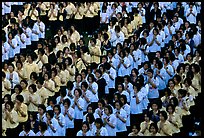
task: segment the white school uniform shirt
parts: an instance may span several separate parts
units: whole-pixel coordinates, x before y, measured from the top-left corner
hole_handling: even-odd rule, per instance
[[[2,44],[2,62],[4,62],[4,54],[5,54],[4,50],[4,46]]]
[[[117,63],[118,65],[117,60],[113,55],[112,59],[111,60],[108,56],[108,62],[112,61],[113,66],[115,69],[116,71],[117,67]],[[111,66],[111,68],[112,68],[112,67]]]
[[[82,130],[81,130],[77,132],[76,136],[83,136],[83,134]],[[86,136],[93,136],[90,130],[86,132]]]
[[[14,39],[16,39],[17,43],[17,47],[15,49],[15,54],[19,54],[20,52],[20,41],[21,41],[19,36],[17,35],[15,35]]]
[[[56,99],[56,103],[59,104],[60,102],[61,96],[58,96]],[[68,99],[70,100],[71,99],[66,95],[63,99],[63,100]],[[60,105],[61,109],[63,107],[63,103],[61,103]],[[71,102],[72,101],[70,101],[70,102]]]
[[[162,41],[160,46],[163,47],[164,47],[165,34],[165,33],[162,29],[159,33],[160,37],[161,37]]]
[[[185,13],[186,17],[186,20],[190,22],[190,24],[196,24],[196,21],[197,13],[196,9],[193,8],[192,10],[194,10],[191,12],[195,14],[195,16],[192,14],[191,13],[188,17],[186,16],[190,13],[190,9],[189,7],[186,11],[186,15]]]
[[[165,37],[164,42],[166,45],[169,41],[168,39],[169,37],[168,36],[170,35],[169,30],[166,24],[164,27],[164,29]]]
[[[125,95],[127,99],[128,104],[130,101],[130,95],[127,91],[123,90],[125,91],[122,91],[121,95]]]
[[[158,71],[160,71],[160,75],[163,77],[157,76],[157,77],[159,81],[159,83],[158,90],[162,90],[166,88],[165,78],[166,80],[165,75],[166,77],[166,70],[163,68]],[[157,70],[158,70],[158,69],[157,68]],[[155,73],[155,75],[156,75],[156,74]]]
[[[11,4],[12,4],[12,2],[4,2],[4,13],[7,14],[9,13],[10,14],[11,11]],[[6,4],[8,4],[6,5]],[[8,5],[8,6],[7,6]]]
[[[26,47],[26,36],[23,32],[20,36],[21,38],[24,42],[24,44],[20,39],[20,49],[25,49]]]
[[[63,114],[61,112],[59,115],[59,119],[57,131],[58,131],[58,136],[65,136],[66,131],[65,128],[65,118]],[[61,126],[60,127],[59,122],[61,122],[63,126]],[[56,119],[56,114],[54,116]]]
[[[26,36],[26,45],[31,45],[31,39],[32,31],[28,26],[25,31],[28,36],[27,38]]]
[[[101,127],[100,131],[100,135],[103,136],[109,136],[108,133],[107,129],[105,127]],[[92,132],[93,134],[91,135],[96,136],[96,130],[97,130],[95,126],[94,129]]]
[[[109,87],[108,86],[110,78],[108,74],[105,72],[102,76],[102,78],[104,78],[106,82],[105,90],[105,94],[109,94]]]
[[[2,15],[5,15],[4,9],[5,11],[4,7],[4,5],[5,7],[4,2],[2,2]]]
[[[116,47],[116,44],[119,43],[123,44],[125,37],[124,38],[124,34],[121,30],[119,33],[119,37],[117,37],[115,30],[111,33],[111,37],[110,41],[113,47]]]
[[[74,85],[73,90],[75,90],[77,88],[76,83],[75,81],[73,84]],[[79,88],[81,88],[81,84],[82,82],[79,83]]]
[[[90,101],[93,102],[98,102],[99,98],[98,100],[98,84],[95,82],[93,82],[92,85],[93,90],[97,93],[93,94],[93,92],[91,92],[91,97]],[[88,82],[88,84],[89,84],[89,83]]]
[[[129,54],[128,57],[128,58],[130,61],[130,67],[128,68],[129,70],[129,74],[131,74],[131,70],[135,67],[134,66],[133,56]]]
[[[50,126],[48,126],[48,129],[47,129],[51,135],[52,136],[58,136],[58,131],[59,125],[57,120],[53,117],[51,120],[51,124],[53,127],[55,131],[54,133]]]
[[[149,103],[148,96],[149,87],[147,83],[146,85],[142,87],[140,91],[142,95],[143,99],[141,101],[143,110],[146,110]]]
[[[141,114],[143,111],[143,105],[141,101],[142,101],[143,97],[143,93],[140,91],[136,94],[138,95],[133,94],[135,93],[131,94],[130,105],[130,114]],[[137,105],[136,101],[136,97],[137,95],[139,99],[139,103]]]
[[[46,111],[52,110],[53,112],[53,107],[50,105],[46,107]]]
[[[6,42],[3,44],[4,48],[4,55],[3,56],[4,60],[9,60],[9,53],[11,46],[7,43],[9,42]]]
[[[146,74],[143,74],[148,71],[143,69],[145,68],[143,66],[140,70],[139,68],[138,74],[139,72],[139,75],[143,75],[144,79],[144,82],[146,82],[148,77]]]
[[[47,136],[52,136],[47,129],[44,133],[43,135],[40,131],[34,136],[42,136],[40,135]]]
[[[73,108],[71,107],[68,108],[68,113],[70,114],[73,119],[71,121],[67,114],[63,117],[65,117],[65,127],[66,129],[70,128],[74,128],[74,119],[75,113]],[[63,107],[61,111],[62,111],[63,115],[65,112],[65,108]]]
[[[82,109],[83,110],[79,110],[78,106],[76,104],[74,109],[75,113],[75,117],[73,118],[78,119],[83,119],[83,115],[84,103],[85,101],[80,97],[78,100],[78,102],[80,106]]]
[[[37,23],[38,22],[34,23],[34,25],[32,29],[32,31],[37,31],[38,34],[36,34],[32,32],[31,39],[31,41],[39,41],[39,34],[40,32],[39,27]]]
[[[138,65],[141,65],[142,59],[142,52],[138,47],[138,49],[133,51],[133,53],[134,57],[133,57],[135,60],[137,62],[134,62],[134,68],[138,69]]]
[[[25,131],[21,131],[19,135],[20,136],[35,136],[35,134],[31,129],[27,135]]]
[[[124,61],[124,65],[125,63],[127,67],[126,69],[122,63],[121,64],[118,70],[118,76],[122,76],[122,77],[126,75],[129,75],[129,70],[130,64],[131,64],[129,59],[126,57],[123,58]]]
[[[156,78],[152,77],[151,81],[156,85],[156,89],[155,87],[154,89],[150,83],[148,84],[149,86],[148,98],[151,99],[160,97],[159,96],[158,88],[159,84],[159,80],[156,76]]]
[[[115,128],[110,127],[107,123],[105,126],[106,130],[107,128],[108,136],[116,136],[116,129],[117,119],[115,115],[116,114],[112,114],[108,116],[105,114],[103,115],[103,119],[106,118],[107,118],[108,122],[110,122],[114,127]]]
[[[10,80],[11,83],[11,89],[14,89],[15,85],[20,83],[19,78],[19,76],[17,72],[15,71],[13,71],[12,74],[13,74],[13,78],[12,83]],[[6,79],[8,79],[9,80],[11,73],[9,72],[10,73],[6,73]]]
[[[201,34],[200,34],[198,32],[193,36],[193,40],[196,48],[200,43],[201,45]]]
[[[126,126],[130,126],[130,105],[129,105],[126,103],[122,108],[126,111],[127,115]]]
[[[47,123],[47,119],[46,114],[45,112],[42,117],[42,121],[46,123]],[[40,122],[40,116],[38,112],[37,117],[37,121]]]
[[[15,38],[12,39],[12,44],[13,44],[15,48],[14,49],[11,45],[10,47],[9,52],[9,58],[13,58],[15,55],[16,54],[17,42]]]
[[[45,24],[41,21],[40,23],[36,22],[39,27],[39,33],[38,37],[41,38],[45,39],[43,38],[45,38]],[[42,33],[40,30],[41,27]]]
[[[87,112],[87,108],[90,103],[91,105],[91,100],[93,95],[91,91],[89,90],[88,89],[85,93],[85,95],[86,95],[90,102],[87,102],[84,97],[82,98],[84,101],[84,105],[83,112]],[[83,93],[83,92],[82,91],[82,93]]]
[[[109,17],[107,12],[103,13],[102,11],[100,14],[100,16],[102,19],[102,21],[100,23],[104,22],[106,18],[107,18]],[[105,23],[109,23],[109,22],[108,18],[107,20]]]
[[[145,19],[146,10],[143,8],[142,7],[140,12],[138,7],[139,14],[142,18],[142,23],[146,23],[146,17]],[[142,15],[142,11],[144,15],[143,17]]]
[[[110,71],[110,75],[113,77],[113,81],[110,77],[109,81],[108,86],[110,88],[115,88],[115,82],[116,74],[116,70],[111,67],[109,71]]]
[[[176,30],[174,26],[172,25],[170,28],[170,29],[172,33],[171,35],[170,32],[167,38],[167,43],[171,40],[172,40],[173,33],[174,34],[176,34]]]
[[[104,109],[101,110],[100,108],[97,108],[94,113],[98,114],[99,115],[98,113],[100,111],[102,116],[101,116],[101,119],[105,113],[104,111]],[[99,116],[100,117],[100,116]]]
[[[175,55],[176,58],[178,58],[178,62],[180,63],[184,63],[184,56],[183,58],[182,54],[178,53],[180,54],[177,56]]]
[[[127,131],[126,125],[127,124],[123,122],[118,118],[116,117],[117,120],[116,127],[116,132],[120,132]],[[115,116],[116,116],[116,112],[120,112],[119,116],[120,116],[125,120],[127,120],[127,114],[125,110],[121,108],[120,110],[116,110],[115,108],[114,112]]]
[[[130,90],[129,96],[131,93],[134,93],[134,91],[132,83],[129,82],[127,85],[129,90]],[[125,86],[125,83],[122,84]]]
[[[150,47],[149,45],[149,50],[150,52],[154,52],[161,51],[161,46],[158,45],[155,41],[155,39],[153,43]],[[159,35],[158,35],[156,36],[157,42],[158,40],[161,45],[162,39]],[[151,42],[153,38],[153,34],[151,37]]]

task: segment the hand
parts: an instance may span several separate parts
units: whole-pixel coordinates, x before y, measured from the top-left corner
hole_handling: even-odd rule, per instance
[[[117,119],[119,116],[119,112],[117,110],[116,115]]]
[[[106,124],[108,122],[107,118],[104,118],[104,123]]]
[[[61,96],[60,103],[63,103],[63,99],[64,100]]]
[[[49,120],[47,120],[47,124],[50,125],[51,123],[51,121]]]
[[[151,78],[149,76],[148,80],[149,84],[151,82]]]
[[[29,101],[32,102],[33,102],[33,100],[31,96],[29,96]]]
[[[158,76],[160,73],[160,71],[158,70],[156,72]]]
[[[47,88],[48,86],[47,82],[46,84],[45,82],[44,87]]]

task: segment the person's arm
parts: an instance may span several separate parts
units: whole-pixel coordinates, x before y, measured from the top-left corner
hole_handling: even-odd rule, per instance
[[[79,109],[79,110],[83,110],[83,108],[77,101],[75,102],[77,106]]]
[[[119,115],[118,114],[118,118],[124,123],[126,123],[126,119]]]
[[[70,111],[67,112],[68,118],[72,121],[74,118],[74,113],[73,111],[70,115],[69,112]]]

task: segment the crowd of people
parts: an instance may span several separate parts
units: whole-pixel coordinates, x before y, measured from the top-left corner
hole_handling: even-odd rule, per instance
[[[200,127],[201,75],[201,2],[2,2],[2,136],[9,136],[197,136],[201,135]]]

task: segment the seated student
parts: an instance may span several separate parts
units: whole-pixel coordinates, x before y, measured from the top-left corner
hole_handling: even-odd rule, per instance
[[[93,129],[94,131],[96,127],[94,121],[95,121],[93,113],[88,113],[86,117],[86,120],[84,120],[88,122],[91,133],[93,132]]]
[[[65,136],[65,118],[63,114],[62,115],[60,105],[57,104],[55,105],[53,111],[54,109],[54,116],[58,122],[58,129],[57,127],[58,132],[58,136]]]
[[[35,136],[35,134],[31,128],[31,126],[29,122],[26,122],[25,126],[24,124],[23,126],[23,130],[24,131],[20,132],[19,136]]]
[[[54,118],[54,112],[52,110],[48,110],[46,113],[47,120],[46,124],[47,122],[48,130],[51,136],[58,136],[58,130],[59,126],[58,122],[56,118]]]
[[[127,135],[130,136],[142,136],[144,135],[140,132],[140,128],[136,125],[133,125],[132,128],[132,132]]]
[[[149,132],[151,132],[147,135],[150,136],[161,136],[159,132],[158,134],[158,127],[156,123],[151,123],[149,128]]]
[[[166,111],[161,111],[160,114],[160,121],[157,123],[158,129],[159,127],[158,132],[159,132],[161,136],[172,136],[173,131],[172,130],[171,123],[167,120],[168,118]]]
[[[93,136],[90,130],[88,122],[84,121],[82,124],[82,130],[78,131],[76,136]]]
[[[97,118],[95,121],[95,126],[96,126],[94,130],[91,132],[93,132],[93,136],[108,136],[108,133],[106,128],[104,127],[103,126],[103,122],[101,118]]]
[[[62,112],[65,117],[65,122],[66,136],[73,136],[74,126],[74,118],[75,114],[74,110],[71,106],[70,107],[71,103],[69,99],[65,99],[63,102],[63,105]]]
[[[103,119],[106,130],[107,129],[109,137],[110,136],[116,136],[116,125],[117,121],[116,123],[117,120],[115,114],[113,114],[113,111],[111,106],[110,105],[106,105],[104,109],[105,114],[103,115]]]
[[[39,132],[35,135],[38,136],[51,136],[51,135],[47,129],[47,124],[44,122],[40,122],[39,125]]]
[[[154,122],[150,120],[150,115],[148,111],[144,113],[144,120],[140,125],[140,133],[144,135],[144,136],[148,136],[150,132],[149,133],[150,124]]]

